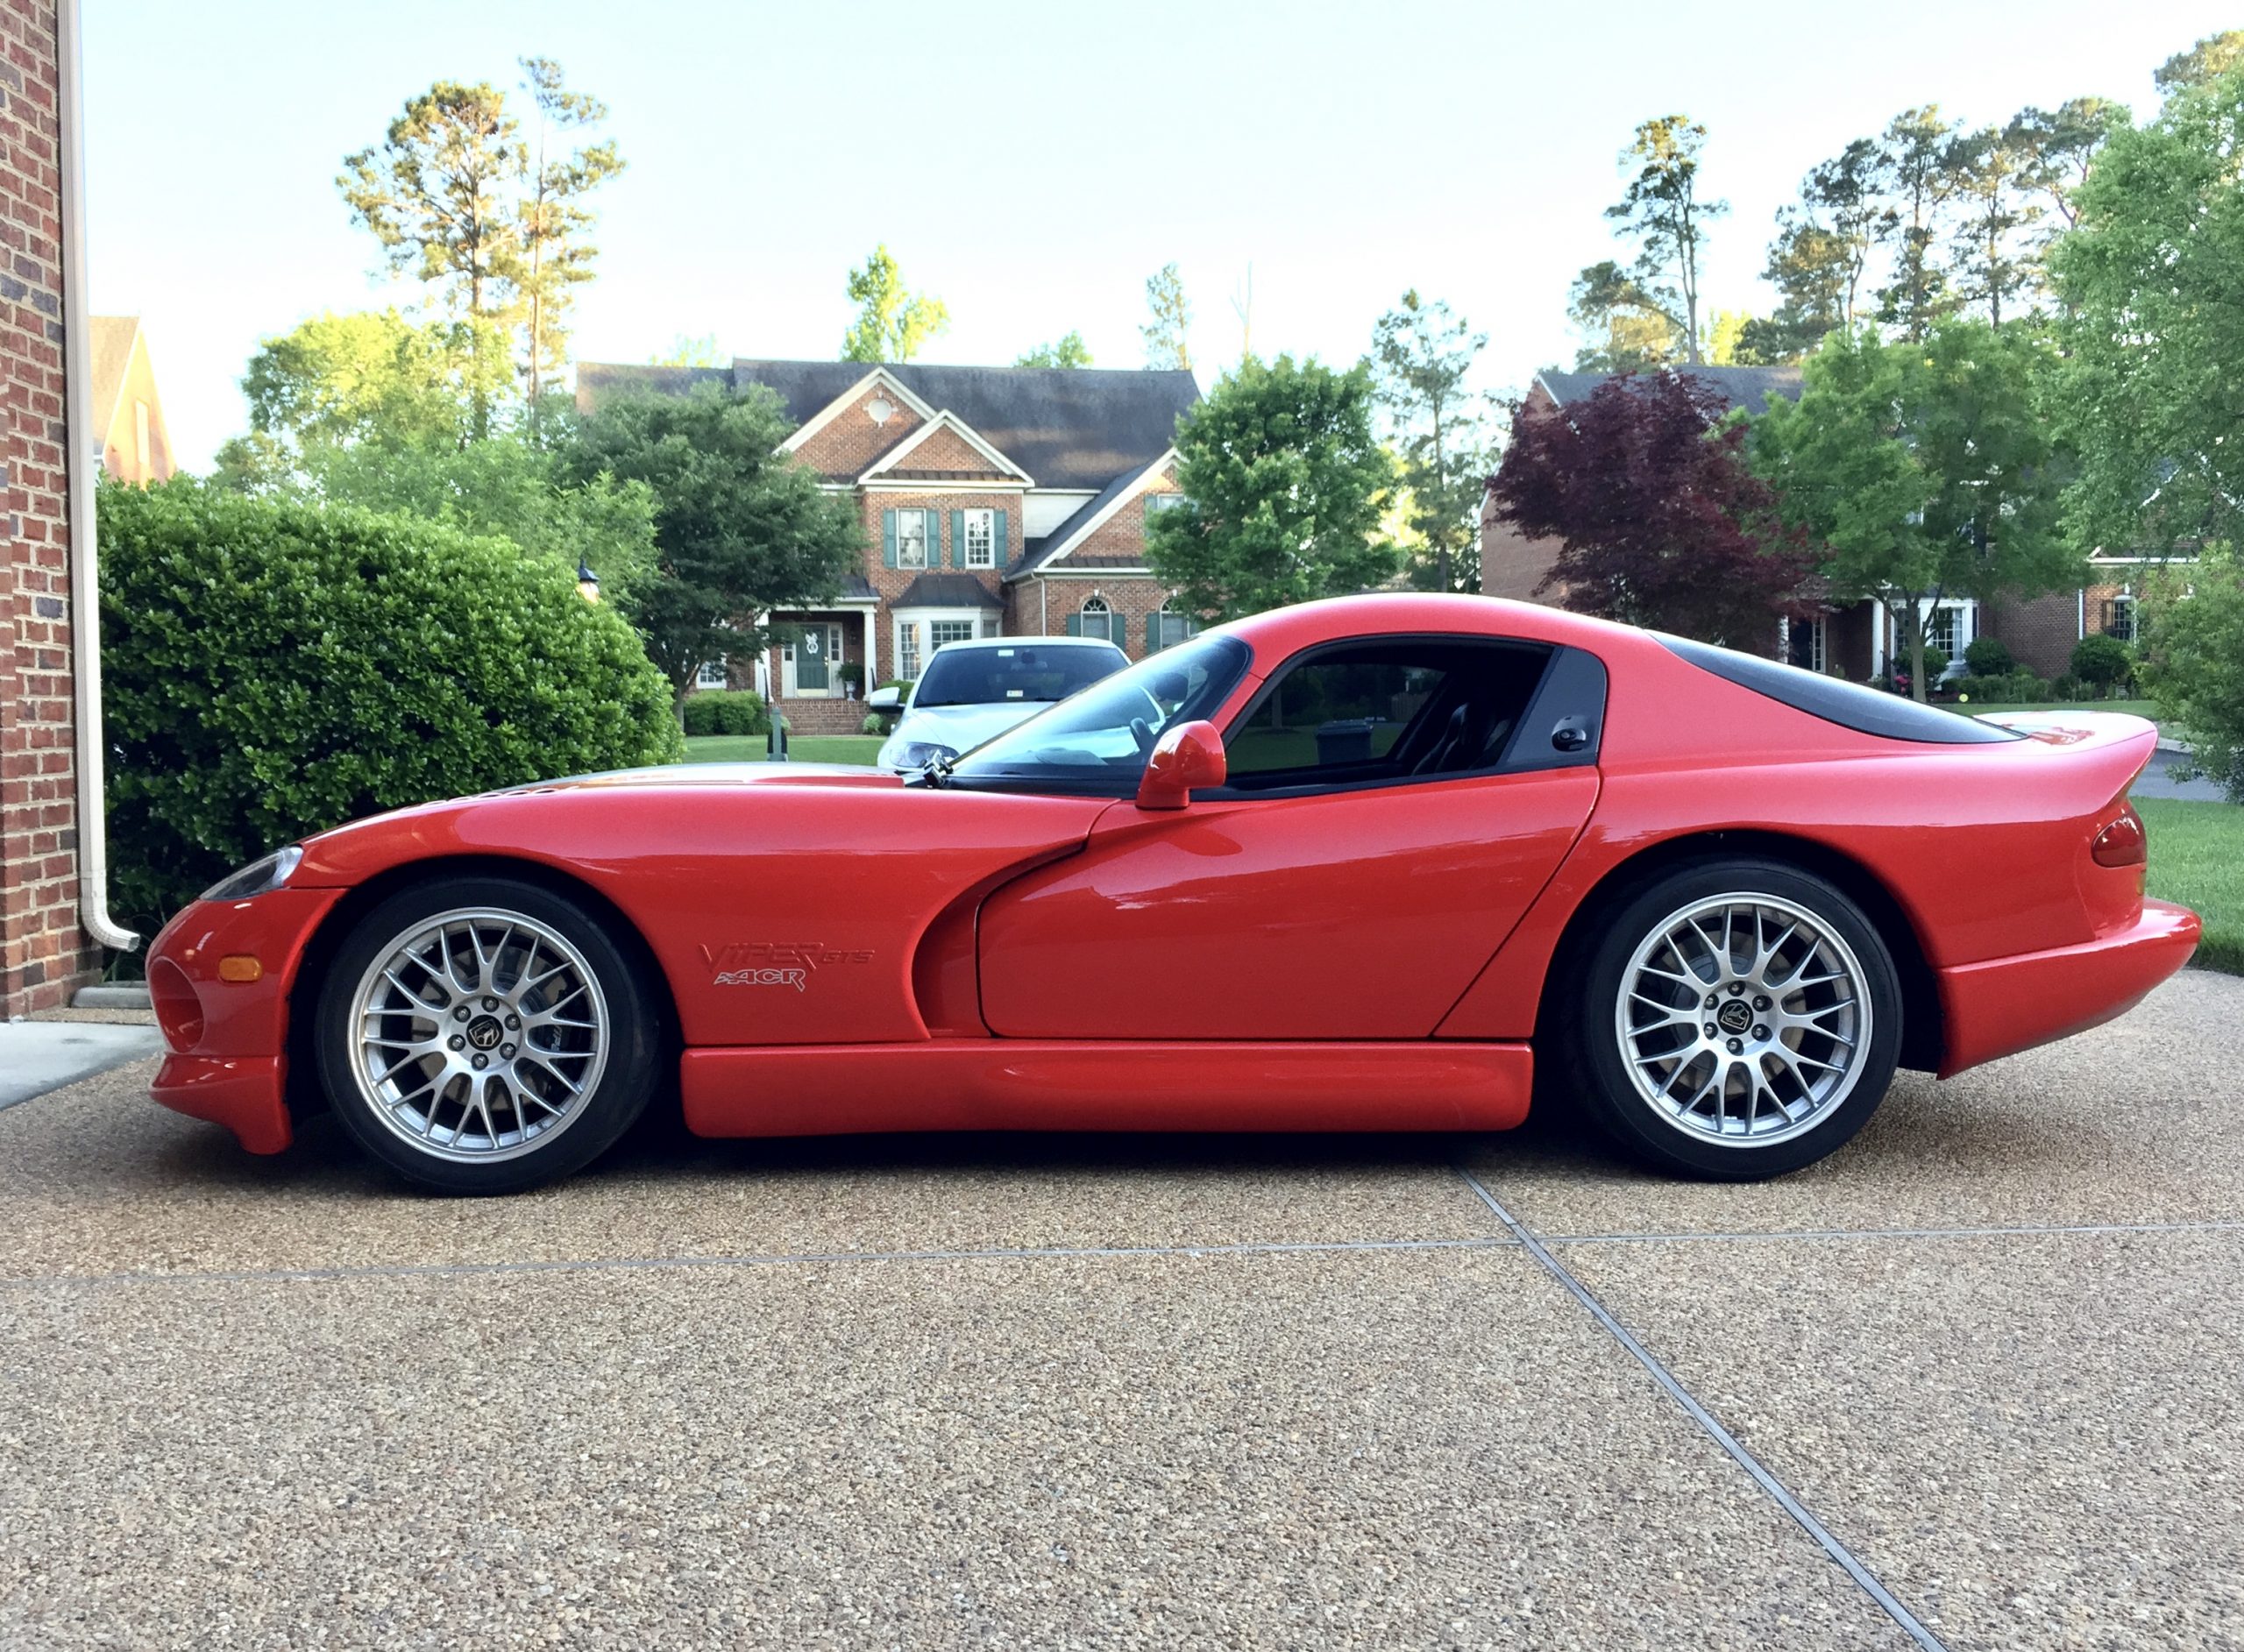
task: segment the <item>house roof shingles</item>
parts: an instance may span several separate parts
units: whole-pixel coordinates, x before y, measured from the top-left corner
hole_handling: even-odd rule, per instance
[[[933,408],[951,412],[1027,473],[1041,489],[1102,489],[1119,473],[1139,469],[1167,450],[1173,440],[1178,417],[1198,401],[1198,388],[1191,372],[1177,371],[1012,368],[934,365],[884,363],[891,377]],[[739,359],[728,368],[682,368],[585,362],[578,369],[580,402],[635,388],[681,394],[699,381],[715,381],[737,388],[760,384],[777,394],[788,417],[800,426],[873,371],[865,362]]]
[[[1757,417],[1766,410],[1771,397],[1796,400],[1800,393],[1802,370],[1797,365],[1760,366],[1723,366],[1678,365],[1660,371],[1701,379],[1719,391],[1731,406]],[[1599,386],[1620,375],[1599,372],[1566,372],[1548,369],[1536,375],[1557,404],[1562,407],[1587,399]]]
[[[891,606],[898,609],[919,607],[942,608],[1003,608],[1002,601],[971,574],[928,572],[919,575],[894,599]]]
[[[1022,555],[1007,571],[1009,579],[1040,567],[1086,525],[1127,490],[1166,455],[1168,443],[1163,444],[1162,450],[1115,478],[1047,535],[1024,543]]]

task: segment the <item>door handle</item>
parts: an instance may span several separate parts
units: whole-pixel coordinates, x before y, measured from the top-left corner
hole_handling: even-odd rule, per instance
[[[1584,750],[1591,741],[1587,719],[1580,716],[1564,718],[1553,727],[1551,735],[1552,746],[1561,753],[1573,753]]]

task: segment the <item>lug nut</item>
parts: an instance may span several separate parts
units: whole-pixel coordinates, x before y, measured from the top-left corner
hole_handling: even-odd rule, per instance
[[[1708,1009],[1714,1009],[1719,1002],[1718,996],[1709,993],[1705,1001],[1705,1007]]]
[[[1770,1035],[1769,1029],[1765,1025],[1757,1025],[1752,1030],[1752,1037],[1758,1040],[1766,1040]]]
[[[454,1051],[458,1051],[465,1047],[465,1038],[456,1035],[448,1039],[448,1047]]]
[[[510,1060],[516,1054],[516,1046],[510,1042],[501,1046],[499,1053],[502,1058]]]
[[[521,1025],[519,1015],[510,1014],[505,1017],[505,1025],[509,1030],[517,1029]]]
[[[494,997],[486,996],[481,1002],[481,1006],[486,1011],[494,1010],[499,1007],[498,1001]]]
[[[455,1019],[464,1021],[469,1018],[470,1012],[468,1008],[463,1004],[456,1008],[453,1013]]]
[[[1710,1040],[1717,1037],[1717,1028],[1715,1024],[1710,1022],[1704,1025],[1703,1029],[1704,1036]]]
[[[472,1067],[478,1070],[482,1070],[488,1066],[488,1057],[479,1053],[472,1058]]]
[[[1728,1042],[1728,1049],[1730,1053],[1735,1054],[1742,1053],[1743,1046],[1741,1039],[1732,1037]],[[477,1063],[480,1066],[480,1057]]]
[[[1756,1010],[1765,1012],[1771,1007],[1771,1000],[1765,996],[1756,996],[1753,1000],[1753,1006]]]
[[[1729,990],[1731,996],[1736,996],[1743,995],[1744,989],[1742,982],[1734,982],[1729,984]]]

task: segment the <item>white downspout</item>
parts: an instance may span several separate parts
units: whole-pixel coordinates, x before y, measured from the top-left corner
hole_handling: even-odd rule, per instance
[[[82,109],[79,0],[59,0],[57,16],[59,68],[66,422],[71,609],[76,706],[75,727],[80,923],[86,933],[102,946],[130,952],[141,939],[113,920],[108,911],[103,722],[101,690],[100,612],[97,578],[96,485],[90,453],[89,349],[84,266]]]

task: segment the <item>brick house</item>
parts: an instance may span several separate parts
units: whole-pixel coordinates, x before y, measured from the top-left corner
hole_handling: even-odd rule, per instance
[[[1997,636],[2007,645],[2021,667],[2047,678],[2066,674],[2074,645],[2086,635],[2106,631],[2133,640],[2140,558],[2099,556],[2091,560],[2099,582],[2075,591],[2027,599],[1999,598],[1989,604],[1967,598],[1942,599],[1926,616],[1926,641],[1956,658],[1980,635]],[[1786,650],[1794,663],[1816,670],[1835,670],[1862,682],[1883,675],[1905,651],[1898,629],[1883,605],[1868,600],[1835,606],[1813,620],[1795,622],[1786,628]],[[1488,594],[1526,600],[1551,600],[1535,590],[1555,560],[1558,542],[1530,540],[1495,514],[1492,500],[1484,500],[1481,523],[1482,589]],[[1731,406],[1758,415],[1773,398],[1796,398],[1801,383],[1799,366],[1701,366],[1665,371],[1687,373],[1718,388]],[[1520,422],[1563,415],[1566,408],[1587,399],[1609,374],[1551,371],[1537,373],[1521,407]]]
[[[770,389],[795,428],[783,447],[856,507],[866,539],[864,564],[832,603],[769,616],[795,635],[759,658],[711,668],[704,684],[749,683],[765,692],[798,733],[856,732],[864,709],[849,702],[837,665],[859,664],[865,686],[915,677],[928,656],[945,642],[1004,634],[1109,636],[1135,660],[1197,628],[1166,606],[1169,594],[1143,562],[1145,514],[1176,497],[1172,444],[1177,421],[1199,397],[1190,372],[981,367],[738,359],[727,368],[688,369],[586,363],[578,369],[580,407],[620,392],[652,389],[679,393],[703,380]]]
[[[70,0],[0,0],[0,181],[9,209],[0,219],[0,485],[6,500],[0,524],[0,1015],[11,1019],[67,1004],[77,987],[99,976],[103,950],[88,926],[116,943],[129,940],[101,914],[98,817],[82,838],[80,774],[97,772],[98,742],[82,740],[81,705],[97,717],[97,656],[75,629],[85,614],[75,585],[82,555],[74,496],[90,505],[93,424],[86,408],[85,330],[64,325],[80,295],[75,194],[77,102],[75,52],[64,29],[76,21]]]
[[[144,483],[169,479],[177,468],[146,337],[139,316],[89,316],[89,404],[93,425],[108,474],[120,481]]]

